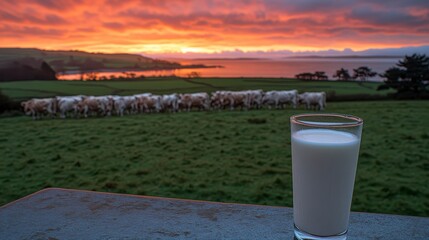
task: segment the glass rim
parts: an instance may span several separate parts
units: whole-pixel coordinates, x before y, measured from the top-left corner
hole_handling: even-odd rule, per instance
[[[308,114],[299,114],[291,116],[290,119],[291,123],[297,124],[305,126],[314,127],[336,128],[353,127],[359,126],[363,124],[363,119],[359,118],[359,117],[347,114],[329,113],[310,113]],[[335,117],[333,118],[352,120],[352,122],[332,122],[314,121],[308,122],[310,121],[303,121],[299,119],[304,117]],[[330,124],[325,124],[328,123]]]

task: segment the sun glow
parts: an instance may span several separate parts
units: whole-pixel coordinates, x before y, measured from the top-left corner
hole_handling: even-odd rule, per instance
[[[181,53],[197,53],[208,52],[212,52],[207,50],[209,49],[207,49],[197,47],[181,47],[180,50]]]

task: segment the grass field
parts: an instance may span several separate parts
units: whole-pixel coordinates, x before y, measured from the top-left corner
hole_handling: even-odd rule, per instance
[[[146,78],[148,79],[137,81],[127,81],[123,80],[119,81],[92,81],[88,82],[80,81],[40,81],[8,82],[0,83],[0,90],[12,98],[18,100],[34,97],[50,97],[60,95],[76,95],[80,94],[87,95],[130,95],[145,92],[150,92],[158,94],[178,92],[211,92],[219,90],[239,90],[248,89],[281,90],[296,89],[301,92],[306,91],[324,91],[328,93],[328,96],[335,95],[337,96],[355,94],[384,95],[390,91],[376,91],[379,83],[368,82],[361,84],[357,82],[310,81],[303,81],[294,79],[270,78],[263,79],[257,78],[211,78],[191,79],[169,78]]]
[[[33,121],[27,117],[0,118],[0,205],[47,187],[59,187],[125,193],[180,198],[287,206],[292,206],[290,135],[289,117],[293,114],[307,112],[302,109],[292,110],[274,110],[207,112],[168,114],[135,115],[122,117]],[[429,120],[429,101],[379,101],[375,102],[342,102],[328,103],[327,111],[352,114],[362,117],[365,121],[352,210],[359,211],[429,216]],[[90,84],[115,86],[116,82],[90,83],[54,82],[51,91],[58,91],[60,84],[75,84],[77,90],[81,84]],[[34,89],[31,85],[21,84],[21,88]],[[266,121],[253,121],[251,119],[261,119]],[[47,84],[42,81],[33,84]],[[145,85],[139,82],[135,86]]]

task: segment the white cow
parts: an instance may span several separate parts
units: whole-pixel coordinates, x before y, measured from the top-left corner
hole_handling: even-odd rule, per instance
[[[167,95],[163,95],[161,101],[163,102],[161,102],[163,110],[165,111],[169,110],[171,112],[177,112],[179,108],[179,94],[175,93],[173,94]]]
[[[61,119],[62,118],[66,118],[66,114],[69,112],[73,112],[74,116],[77,116],[78,106],[77,106],[79,102],[81,102],[85,96],[81,95],[77,95],[79,96],[57,96],[56,98],[57,110],[60,114]]]
[[[111,106],[112,112],[114,112],[119,116],[123,116],[123,112],[125,111],[125,101],[124,101],[122,96],[112,95],[108,95],[110,96],[107,96],[109,100],[109,106]]]
[[[324,109],[326,106],[326,93],[324,92],[304,92],[306,93],[299,94],[298,99],[299,99],[299,103],[301,103],[305,104],[307,109],[309,109],[314,106],[316,110],[324,110]]]
[[[248,105],[248,91],[230,91],[225,93],[229,102],[230,106],[230,110],[233,110],[238,107],[241,107],[241,109],[246,108],[246,110],[249,106]]]
[[[189,112],[194,107],[198,108],[200,110],[209,110],[210,108],[210,97],[207,93],[203,92],[199,93],[181,94],[179,96],[179,107],[188,111]]]
[[[110,116],[113,109],[113,106],[111,101],[108,96],[97,96],[95,98],[99,104],[100,113],[104,116]]]
[[[254,107],[258,109],[261,107],[264,94],[263,90],[248,90],[243,92],[246,94],[245,104],[247,109],[253,108]]]
[[[230,102],[228,96],[227,96],[230,91],[215,91],[217,92],[213,92],[210,101],[211,99],[211,107],[214,109],[224,109],[228,106],[230,106]]]
[[[144,96],[138,99],[139,103],[139,106],[141,106],[142,112],[160,112],[162,109],[162,97],[158,95],[151,95],[149,96]]]
[[[83,114],[85,118],[90,114],[100,114],[104,116],[109,115],[111,115],[112,108],[111,99],[107,96],[85,96],[87,97],[83,97],[82,101],[78,102],[77,104],[77,108],[80,114]]]
[[[133,95],[136,99],[137,100],[133,103],[132,107],[133,111],[142,113],[143,111],[143,106],[139,103],[141,103],[141,98],[144,97],[150,96],[153,94],[151,93],[140,93],[142,94],[137,94]]]
[[[55,104],[56,102],[55,98],[47,98],[39,99],[33,98],[33,99],[20,103],[23,108],[26,115],[31,115],[34,121],[35,120],[41,118],[44,114],[48,114],[52,117],[54,117],[56,112]]]
[[[263,90],[247,90],[245,91],[217,91],[212,93],[211,100],[211,106],[215,109],[224,109],[228,107],[232,110],[238,107],[249,109],[253,107],[259,108],[262,104]]]
[[[137,97],[133,96],[107,96],[110,101],[109,102],[110,106],[112,107],[111,110],[114,110],[118,116],[123,116],[125,111],[129,114],[136,112],[138,110],[137,101]]]
[[[262,99],[263,104],[267,105],[269,108],[274,107],[278,109],[279,107],[284,108],[286,104],[290,104],[295,108],[296,108],[298,101],[298,91],[296,90],[291,90],[287,91],[269,91],[265,93]]]

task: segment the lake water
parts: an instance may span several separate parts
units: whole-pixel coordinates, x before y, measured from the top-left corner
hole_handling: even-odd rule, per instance
[[[362,66],[367,66],[378,73],[382,73],[389,68],[394,66],[400,59],[396,58],[286,58],[284,59],[190,59],[170,59],[170,61],[178,62],[185,65],[196,64],[203,64],[209,66],[223,66],[223,68],[210,68],[188,69],[148,71],[127,71],[127,73],[134,73],[138,75],[151,76],[168,76],[175,75],[181,77],[187,77],[191,72],[195,72],[199,73],[201,77],[287,77],[293,77],[297,74],[305,72],[325,71],[330,80],[333,74],[340,68],[348,69],[350,74],[353,75],[353,69]],[[97,77],[109,77],[112,75],[119,76],[123,75],[122,71],[116,72],[99,72]],[[80,79],[80,74],[68,74],[60,76],[60,79],[67,80],[71,80]],[[369,80],[379,81],[383,80],[378,75]]]

